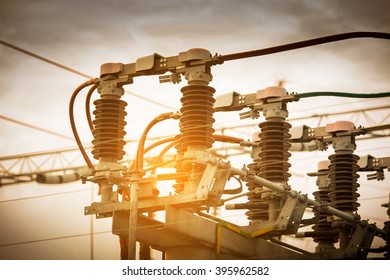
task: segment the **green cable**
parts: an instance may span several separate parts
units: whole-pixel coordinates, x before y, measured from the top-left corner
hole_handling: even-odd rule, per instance
[[[323,96],[334,96],[338,97],[357,98],[375,98],[390,97],[390,92],[372,93],[357,93],[337,92],[308,92],[304,93],[300,93],[296,95],[300,98],[316,97]]]

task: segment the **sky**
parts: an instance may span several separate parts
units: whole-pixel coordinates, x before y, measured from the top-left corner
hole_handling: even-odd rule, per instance
[[[249,0],[146,1],[122,0],[67,0],[0,0],[0,39],[24,49],[92,76],[98,76],[100,65],[107,62],[133,63],[138,58],[155,53],[171,56],[195,47],[208,49],[212,53],[229,54],[340,33],[358,31],[390,32],[389,2],[385,0],[308,1],[302,0],[283,1]],[[90,258],[119,259],[117,240],[110,234],[110,219],[93,221],[94,239],[90,238],[91,218],[83,216],[83,207],[98,199],[94,186],[77,183],[49,186],[32,183],[0,187],[0,259],[86,259]],[[246,94],[283,82],[288,91],[301,92],[313,91],[384,92],[390,89],[390,45],[388,41],[376,39],[356,39],[266,56],[226,62],[212,68],[213,80],[211,84],[216,90],[216,96],[233,91]],[[68,115],[69,100],[73,90],[86,79],[31,57],[0,44],[0,115],[66,135],[72,136]],[[128,103],[126,137],[137,138],[150,120],[159,114],[180,107],[180,87],[185,85],[159,84],[157,76],[136,78],[123,98]],[[48,134],[0,119],[0,157],[76,146],[74,141]],[[378,106],[390,106],[390,100],[347,100],[340,98],[319,98],[314,100],[303,100],[290,105],[290,118],[360,109]],[[382,223],[386,218],[385,211],[377,205],[386,202],[388,178],[383,182],[369,182],[368,198],[381,197],[365,201],[367,216]],[[81,97],[76,100],[75,115],[81,137],[87,144],[92,140],[83,109],[84,101]],[[389,146],[386,142],[373,140],[359,143],[358,152],[389,156]],[[293,173],[305,174],[318,158],[311,159],[311,154],[293,154]],[[256,121],[239,122],[238,113],[222,113],[215,116],[217,127],[227,127]],[[153,128],[151,135],[177,134],[177,128],[170,123]],[[310,193],[312,181],[298,176],[291,181]],[[374,121],[386,120],[387,109],[368,115]],[[248,138],[256,127],[232,133]],[[369,126],[371,122],[364,118],[356,118],[357,124]],[[128,157],[134,156],[134,147],[127,147]],[[164,106],[147,101],[130,93],[143,96]],[[351,120],[355,116],[343,116]],[[339,120],[330,116],[330,121]],[[94,250],[89,248],[92,241]]]

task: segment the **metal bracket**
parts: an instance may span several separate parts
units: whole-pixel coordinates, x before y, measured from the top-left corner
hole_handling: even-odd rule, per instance
[[[286,201],[283,206],[275,222],[263,222],[256,224],[242,227],[241,230],[247,235],[251,237],[262,236],[260,235],[269,236],[277,236],[281,234],[292,234],[297,232],[304,213],[308,203],[308,199],[302,199],[301,195],[297,193],[296,196],[288,196]]]
[[[223,168],[219,168],[215,175],[215,179],[213,183],[212,187],[209,192],[209,195],[207,204],[211,206],[220,206],[221,204],[220,199],[224,191],[224,189],[229,178],[230,174],[230,164],[225,164],[227,165]]]
[[[264,91],[262,90],[256,93],[252,93],[243,95],[233,91],[233,92],[222,95],[216,98],[216,102],[214,107],[217,112],[222,111],[239,111],[245,108],[251,108],[251,111],[241,113],[240,116],[241,119],[248,118],[257,118],[259,115],[259,111],[263,110],[265,106],[268,106],[272,104],[284,103],[296,101],[299,99],[295,94],[288,94],[284,96],[280,97],[268,97],[258,93]]]
[[[214,164],[208,163],[205,170],[204,171],[201,179],[199,182],[197,189],[196,189],[194,198],[196,199],[200,198],[201,199],[207,199],[209,191],[210,190],[214,180],[216,172],[217,172],[218,168],[218,164]]]
[[[221,196],[230,173],[230,164],[221,162],[218,159],[210,158],[199,182],[194,192],[190,193],[175,195],[171,195],[163,197],[158,197],[150,178],[143,178],[138,181],[140,187],[139,194],[138,209],[140,213],[155,210],[160,210],[164,209],[166,205],[180,205],[184,207],[190,207],[202,205],[206,205],[211,206],[218,205]],[[91,206],[85,207],[85,215],[95,214],[99,217],[104,217],[111,216],[113,212],[121,210],[129,210],[129,202],[127,201],[120,202],[114,201],[110,201],[108,202],[92,203]]]
[[[368,224],[366,221],[362,221],[358,224],[357,224],[353,234],[348,244],[347,248],[340,250],[344,257],[351,257],[361,259],[365,259],[369,251],[363,249],[369,248],[375,236],[376,230],[375,232],[376,226],[372,224]]]
[[[303,200],[299,199],[300,196],[298,194],[294,197],[288,196],[275,223],[275,229],[280,230],[284,230],[284,233],[287,234],[296,233],[298,230],[300,222],[303,216],[305,210],[307,206],[307,199]]]
[[[293,132],[291,142],[300,143],[305,142],[309,142],[315,140],[323,142],[331,143],[335,138],[344,137],[348,136],[351,137],[363,135],[369,132],[387,129],[390,127],[390,124],[376,126],[370,127],[360,127],[356,128],[349,126],[345,125],[343,121],[340,121],[326,126],[314,128],[309,127],[305,125],[300,127],[294,128],[291,131]],[[386,159],[387,167],[390,168],[390,158]]]
[[[180,73],[172,73],[174,74],[160,76],[159,78],[159,82],[162,83],[166,83],[170,82],[171,83],[176,84],[181,82],[181,78]]]

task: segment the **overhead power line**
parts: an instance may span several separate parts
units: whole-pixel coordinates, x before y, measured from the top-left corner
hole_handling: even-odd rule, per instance
[[[54,61],[41,56],[26,50],[4,41],[0,39],[0,43],[10,48],[42,61],[50,64],[65,70],[89,79],[94,78],[84,73],[80,72],[76,70]]]
[[[296,95],[300,98],[316,97],[331,96],[336,97],[357,98],[362,98],[367,99],[377,98],[390,97],[390,92],[372,93],[358,93],[338,92],[307,92],[303,93],[299,93]]]
[[[54,193],[45,195],[33,196],[26,197],[13,199],[5,200],[1,200],[0,203],[1,204],[5,203],[22,201],[27,200],[42,198],[50,197],[55,196],[62,195],[75,194],[73,193],[87,192],[95,189],[91,188],[88,188],[88,189],[77,190],[64,192]]]
[[[17,120],[1,115],[0,114],[0,119],[1,119],[14,123],[42,132],[60,137],[66,139],[73,141],[74,141],[74,138],[63,134],[46,129],[33,125]]]
[[[19,47],[7,42],[0,40],[0,44],[22,53],[57,67],[75,74],[89,79],[95,78],[85,73],[81,72],[69,67],[49,59],[31,52]],[[151,103],[165,108],[171,110],[177,110],[177,108],[174,108],[170,106],[156,101],[145,97],[141,95],[125,90],[126,93],[135,97],[146,101]]]
[[[51,241],[67,239],[72,238],[82,237],[100,234],[104,234],[111,233],[111,231],[102,231],[98,232],[89,233],[70,235],[66,236],[62,236],[50,238],[41,239],[26,241],[12,243],[4,244],[0,244],[0,248],[5,247],[28,244],[40,242]]]

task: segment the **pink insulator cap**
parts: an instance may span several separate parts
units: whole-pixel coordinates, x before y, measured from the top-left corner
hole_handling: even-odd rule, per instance
[[[260,141],[259,132],[260,134],[259,130],[258,132],[254,132],[252,135],[252,141],[255,142]]]
[[[337,121],[337,122],[329,124],[326,125],[326,132],[330,132],[345,131],[349,131],[353,129],[354,129],[355,126],[353,122],[347,121]]]
[[[324,160],[319,162],[318,163],[318,171],[327,170],[329,169],[330,161],[328,160]]]
[[[100,68],[100,75],[102,76],[108,74],[113,74],[118,73],[122,71],[123,71],[124,65],[121,63],[104,63],[106,64],[102,64]]]
[[[285,88],[276,86],[270,86],[272,87],[268,87],[263,90],[261,90],[257,91],[256,96],[258,99],[262,99],[274,97],[282,97],[287,95],[287,92]]]

